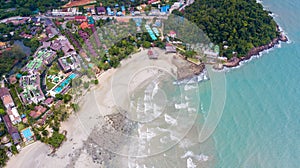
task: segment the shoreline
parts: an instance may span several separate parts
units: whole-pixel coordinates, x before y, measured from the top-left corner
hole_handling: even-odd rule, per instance
[[[275,47],[281,43],[282,42],[287,42],[289,41],[287,36],[281,31],[280,30],[280,35],[274,39],[268,44],[262,46],[256,47],[252,49],[244,56],[240,58],[235,57],[231,58],[228,62],[223,64],[224,67],[220,68],[222,69],[216,69],[218,70],[222,70],[225,68],[232,68],[240,66],[242,62],[244,62],[250,60],[252,57],[260,55],[263,52],[271,49]],[[279,29],[279,25],[277,28]]]
[[[128,65],[132,71],[137,66],[141,66],[141,60],[146,60],[144,64],[150,66],[155,66],[157,63],[166,69],[171,71],[171,69],[176,70],[176,66],[172,64],[173,54],[166,54],[162,51],[160,51],[162,55],[159,60],[149,60],[146,50],[143,50],[132,55],[126,59],[122,60],[120,67],[107,70],[96,76],[100,83],[85,90],[81,96],[77,98],[80,107],[79,111],[71,113],[68,119],[61,123],[60,131],[67,131],[66,140],[52,154],[53,149],[47,144],[37,141],[26,147],[18,154],[8,160],[6,167],[28,167],[32,166],[37,167],[43,166],[41,167],[53,166],[64,167],[67,165],[72,165],[75,167],[80,167],[80,161],[82,158],[92,156],[85,152],[81,149],[86,149],[86,141],[87,143],[95,125],[100,126],[105,123],[105,117],[116,113],[114,110],[114,101],[112,93],[112,86],[111,82],[116,74],[128,73]],[[96,164],[91,160],[86,161],[92,165]],[[103,143],[105,149],[106,141],[110,141],[110,139],[106,139]],[[129,78],[125,77],[118,79],[121,81]],[[18,160],[18,164],[14,163]],[[142,79],[138,77],[137,80]]]

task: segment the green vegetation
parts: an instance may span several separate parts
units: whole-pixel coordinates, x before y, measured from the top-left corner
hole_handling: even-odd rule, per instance
[[[55,148],[58,148],[61,144],[65,138],[65,137],[64,135],[59,133],[60,132],[54,131],[51,137],[49,138],[48,143]]]
[[[23,1],[15,0],[9,0],[11,1],[4,0],[0,0],[1,7],[0,8],[0,19],[1,19],[13,16],[19,16],[17,15],[24,16],[28,16],[37,12],[39,12],[38,11],[43,13],[54,8],[57,8],[66,3],[68,1],[54,0],[41,0],[37,1],[33,0],[21,0]]]
[[[25,59],[26,57],[26,56],[19,47],[14,47],[10,50],[6,51],[5,50],[2,54],[0,58],[0,76],[1,76],[8,73],[14,66],[16,63],[20,62],[25,63],[24,57]]]
[[[0,108],[0,115],[5,115],[6,113],[4,109]]]
[[[46,83],[47,90],[51,90],[55,85],[56,84],[52,83],[50,79],[48,79],[47,78]]]
[[[5,166],[8,159],[9,159],[7,155],[6,156],[6,152],[5,149],[0,149],[0,166],[3,167]]]
[[[25,46],[30,47],[31,51],[31,53],[34,53],[40,45],[40,43],[38,39],[34,38],[30,39],[31,40],[27,39],[24,39],[23,42]]]
[[[6,128],[4,123],[2,123],[4,122],[0,123],[0,136],[2,137],[6,132]]]
[[[221,0],[217,2],[214,0],[202,0],[200,1],[196,1],[185,9],[184,16],[187,19],[197,24],[198,27],[206,33],[212,42],[220,46],[220,54],[230,58],[234,55],[233,52],[237,52],[238,57],[244,56],[248,51],[254,47],[265,45],[269,43],[278,36],[275,22],[269,14],[270,12],[264,10],[262,5],[254,0]],[[228,45],[227,49],[223,48]]]

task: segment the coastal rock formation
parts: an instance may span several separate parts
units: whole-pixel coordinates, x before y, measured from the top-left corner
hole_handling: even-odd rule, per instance
[[[234,57],[231,59],[226,63],[224,63],[224,66],[229,67],[233,67],[238,66],[241,61],[247,60],[251,58],[253,56],[257,55],[261,52],[265,50],[271,49],[272,48],[276,45],[279,44],[280,41],[285,42],[289,41],[288,40],[288,39],[282,32],[278,37],[272,40],[269,44],[257,47],[254,48],[249,51],[245,56],[240,58]]]
[[[198,75],[203,72],[204,68],[205,70],[205,65],[202,63],[201,63],[198,65],[197,65],[193,63],[189,62],[183,58],[184,57],[178,55],[174,55],[172,61],[172,62],[177,68],[177,80],[184,80],[182,79],[192,78],[193,76]]]

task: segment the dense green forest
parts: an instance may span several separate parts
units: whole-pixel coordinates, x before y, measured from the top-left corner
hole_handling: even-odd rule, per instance
[[[230,58],[233,56],[233,52],[237,52],[237,56],[240,57],[248,53],[248,51],[254,47],[256,47],[270,43],[272,39],[276,38],[279,34],[277,30],[277,25],[271,16],[269,16],[270,12],[264,10],[262,5],[256,2],[256,0],[200,0],[195,2],[186,8],[182,15],[187,19],[195,23],[207,34],[211,41],[220,46],[220,54]],[[174,14],[180,14],[177,10]],[[223,48],[228,45],[227,49]]]
[[[17,15],[24,16],[28,16],[32,14],[36,11],[45,12],[48,10],[51,10],[52,8],[56,8],[61,6],[68,2],[67,1],[55,0],[0,0],[1,7],[0,8],[0,19],[1,19],[13,16],[19,16]]]
[[[4,51],[0,57],[0,76],[1,76],[8,73],[16,63],[22,60],[26,57],[25,53],[23,53],[19,47],[13,47],[12,49],[8,51]]]

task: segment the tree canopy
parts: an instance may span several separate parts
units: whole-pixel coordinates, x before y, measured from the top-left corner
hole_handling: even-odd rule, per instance
[[[6,51],[4,51],[0,57],[0,76],[1,76],[8,73],[14,66],[17,63],[23,59],[26,58],[26,54],[24,52],[23,53],[19,47],[14,47],[10,50]]]
[[[185,8],[183,15],[185,18],[193,22],[206,33],[212,42],[220,46],[220,54],[230,58],[232,57],[234,52],[236,52],[238,57],[244,56],[250,50],[254,47],[265,45],[269,43],[279,35],[276,23],[270,15],[270,12],[264,10],[262,5],[254,0],[203,0],[199,1],[196,1],[191,5]]]
[[[67,1],[55,0],[36,0],[38,1],[32,0],[9,0],[11,1],[4,0],[0,0],[1,7],[0,8],[0,19],[1,19],[13,16],[19,16],[17,15],[24,16],[28,16],[38,11],[43,13],[54,8],[58,8],[68,2]]]

